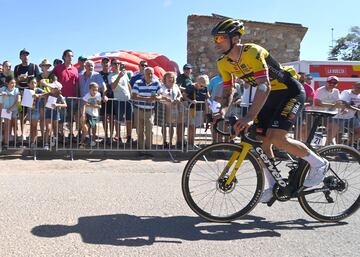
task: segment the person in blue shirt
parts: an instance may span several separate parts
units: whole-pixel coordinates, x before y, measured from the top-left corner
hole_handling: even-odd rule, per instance
[[[0,106],[0,110],[5,111],[9,114],[11,113],[10,119],[4,117],[4,144],[2,148],[3,150],[7,150],[9,144],[9,140],[12,129],[14,129],[14,137],[17,133],[16,124],[16,118],[18,114],[18,105],[20,102],[20,98],[21,98],[19,89],[16,86],[16,79],[12,76],[7,76],[5,79],[6,86],[2,87],[0,90],[0,99],[1,97]]]
[[[209,83],[209,79],[207,75],[200,75],[196,78],[196,82],[190,86],[187,87],[183,95],[185,100],[190,103],[189,108],[189,115],[188,142],[188,146],[190,149],[194,147],[195,131],[196,127],[203,125],[204,121],[204,111],[207,112],[207,105],[206,101],[208,97],[208,89],[207,87]]]
[[[153,120],[155,104],[158,100],[159,102],[162,98],[161,94],[162,90],[161,84],[158,80],[154,79],[154,69],[150,67],[146,67],[144,70],[144,79],[136,81],[132,89],[132,93],[131,97],[133,101],[134,109],[134,114],[135,124],[138,136],[138,147],[141,149],[150,149],[152,145],[153,137],[152,133],[152,129],[154,125],[154,120]],[[145,145],[144,144],[144,131],[146,136]]]

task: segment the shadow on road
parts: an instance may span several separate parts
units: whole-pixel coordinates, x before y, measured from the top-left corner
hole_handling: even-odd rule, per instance
[[[182,240],[190,241],[207,240],[214,240],[218,241],[227,240],[236,240],[261,237],[281,237],[280,230],[313,230],[325,227],[343,225],[348,223],[322,223],[300,219],[281,222],[276,222],[266,221],[265,218],[256,216],[248,216],[236,222],[228,223],[209,223],[198,217],[179,216],[169,217],[147,216],[139,216],[124,214],[109,215],[80,217],[77,224],[72,226],[62,225],[58,224],[54,225],[47,224],[34,227],[31,231],[33,235],[41,237],[57,237],[64,236],[70,233],[79,233],[84,243],[123,246],[138,246],[151,245],[157,242],[164,243],[181,243]]]

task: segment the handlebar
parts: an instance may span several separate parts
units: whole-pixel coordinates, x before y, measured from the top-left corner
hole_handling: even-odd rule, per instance
[[[214,125],[214,130],[218,133],[224,136],[229,136],[234,135],[238,136],[243,140],[241,141],[246,142],[252,145],[261,145],[262,141],[255,140],[249,137],[250,132],[243,130],[241,131],[239,135],[236,135],[234,128],[234,126],[238,119],[236,116],[231,116],[228,118],[221,118],[216,121]]]

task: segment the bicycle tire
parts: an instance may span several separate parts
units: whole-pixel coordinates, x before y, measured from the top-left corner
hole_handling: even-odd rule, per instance
[[[232,183],[232,190],[227,191],[221,190],[221,183],[218,179],[230,157],[235,151],[241,152],[242,146],[230,143],[218,143],[207,146],[195,153],[185,166],[182,177],[182,190],[184,198],[191,209],[199,216],[209,221],[220,222],[228,222],[241,217],[247,214],[255,207],[259,200],[263,189],[264,178],[261,166],[256,158],[250,151],[245,158],[236,175],[236,182]],[[240,205],[238,208],[234,205]]]
[[[230,130],[231,132],[231,124],[230,126],[229,121],[223,118],[218,118],[220,119],[217,119],[214,125],[214,129],[216,132],[217,133],[224,136],[229,136],[231,135]]]
[[[335,189],[331,190],[329,195],[333,202],[334,203],[329,202],[325,193],[321,192],[305,195],[300,195],[298,198],[300,204],[304,211],[313,218],[322,222],[336,222],[344,219],[355,213],[360,208],[360,153],[353,148],[345,145],[331,145],[318,150],[319,155],[327,159],[330,163],[330,168],[320,186],[326,186],[327,181],[333,180],[336,181],[334,173],[343,181],[345,182],[344,189]],[[301,186],[309,170],[309,164],[303,170],[299,182]]]

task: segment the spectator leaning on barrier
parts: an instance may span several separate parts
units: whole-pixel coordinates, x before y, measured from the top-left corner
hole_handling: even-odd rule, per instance
[[[314,98],[314,104],[318,109],[327,110],[334,110],[337,108],[341,108],[342,106],[340,99],[340,91],[336,88],[339,81],[338,77],[334,76],[329,76],[327,79],[326,85],[321,87],[316,90]],[[326,144],[330,144],[334,142],[333,141],[335,135],[338,130],[338,126],[334,120],[329,118],[326,126],[327,130],[327,135]]]
[[[56,98],[56,102],[50,106],[49,107],[45,107],[45,126],[46,126],[44,142],[44,150],[48,150],[50,149],[49,144],[50,137],[52,136],[53,132],[53,131],[57,132],[57,122],[61,119],[60,115],[60,111],[59,109],[63,108],[67,108],[67,104],[65,99],[62,95],[61,93],[62,85],[57,80],[49,85],[50,89],[50,93],[47,96],[47,100],[51,97],[52,97]],[[57,135],[53,135],[54,139],[55,141],[57,137]],[[56,144],[52,141],[52,146]]]
[[[52,71],[50,71],[50,67],[52,66],[47,59],[44,59],[39,65],[40,68],[42,72],[40,74],[37,79],[39,82],[39,88],[43,91],[49,93],[50,91],[49,85],[55,81],[55,77]],[[43,133],[45,124],[45,108],[44,110],[45,104],[45,99],[43,96],[40,100],[40,126],[41,134],[43,137]]]
[[[85,94],[85,96],[81,98],[84,102],[84,111],[81,119],[82,129],[82,135],[80,144],[80,148],[84,146],[86,136],[91,128],[91,133],[90,146],[95,148],[96,144],[96,129],[99,116],[99,110],[101,107],[101,95],[99,92],[99,85],[95,82],[91,82],[89,85],[89,92]]]
[[[39,87],[37,87],[38,83],[36,78],[34,77],[29,77],[28,80],[28,85],[29,89],[33,90],[34,93],[33,98],[33,103],[31,108],[27,108],[27,115],[26,115],[30,123],[30,130],[31,148],[35,148],[36,147],[37,137],[37,129],[39,121],[41,117],[41,113],[40,112],[41,108],[40,103],[40,99],[47,93]],[[41,129],[41,134],[43,137],[44,129],[44,125]]]
[[[204,122],[204,111],[207,112],[207,106],[206,102],[208,95],[208,91],[207,87],[209,83],[209,79],[207,75],[200,75],[196,78],[196,82],[190,86],[188,86],[183,94],[185,100],[190,103],[189,108],[189,133],[188,141],[189,145],[188,146],[190,149],[194,147],[195,131],[197,127],[201,126]]]
[[[164,148],[169,148],[172,146],[174,130],[175,125],[177,128],[177,132],[179,132],[181,128],[178,124],[182,125],[181,123],[182,116],[179,111],[179,106],[182,96],[180,89],[176,83],[176,74],[173,72],[166,72],[163,77],[162,90],[162,99],[165,100],[160,103],[158,111],[159,122],[162,126],[162,130],[163,142]],[[167,126],[169,129],[169,141],[167,141]],[[162,119],[161,121],[160,116]]]
[[[302,72],[297,73],[300,75],[299,82],[303,85],[305,92],[305,96],[306,96],[304,104],[305,108],[307,106],[312,106],[314,103],[314,94],[315,94],[314,90],[311,86],[312,77],[310,74],[306,74]],[[310,121],[311,115],[307,113],[303,112],[302,111],[301,118],[301,124],[299,124],[301,128],[299,129],[295,129],[296,133],[300,132],[299,139],[304,142],[306,140],[312,124]]]
[[[218,74],[211,78],[208,87],[208,97],[213,105],[214,103],[221,103],[223,85],[223,81],[220,75]],[[213,126],[219,118],[221,118],[220,112],[216,112],[212,111],[211,115],[213,116],[208,115],[208,120],[209,122],[209,118],[212,123]],[[221,135],[220,135],[214,131],[211,127],[212,133],[212,138],[214,143],[222,141],[221,140]]]
[[[143,60],[139,62],[139,70],[133,74],[133,75],[130,80],[130,84],[132,88],[133,87],[136,81],[144,78],[144,70],[147,66],[148,68],[148,63],[145,61]]]
[[[360,82],[356,82],[351,89],[343,90],[340,95],[340,99],[343,104],[340,113],[336,116],[339,120],[339,127],[342,128],[346,125],[348,127],[349,139],[349,144],[351,145],[354,143],[352,139],[357,140],[360,138],[360,121],[359,117],[360,113]]]
[[[180,88],[182,91],[183,92],[189,87],[193,84],[194,80],[192,73],[193,66],[190,64],[185,64],[183,67],[183,73],[178,76],[176,82],[176,83]]]
[[[7,76],[5,79],[6,86],[2,87],[0,90],[1,101],[2,105],[0,109],[5,109],[7,113],[11,113],[10,119],[4,117],[4,141],[3,150],[7,150],[9,144],[9,140],[12,129],[14,130],[14,136],[17,136],[16,119],[18,112],[18,105],[20,101],[21,96],[18,88],[16,88],[16,80],[11,76]]]
[[[121,122],[125,120],[126,122],[126,127],[127,139],[126,143],[131,143],[131,136],[132,126],[131,122],[132,116],[132,106],[130,102],[131,94],[131,89],[126,71],[125,65],[117,59],[113,59],[111,63],[113,68],[113,73],[109,74],[109,82],[113,91],[115,101],[114,104],[114,114],[115,118],[116,134],[113,139],[116,141],[122,142],[120,132]]]
[[[54,75],[57,77],[58,81],[62,86],[62,91],[61,89],[62,95],[66,98],[67,108],[68,106],[66,114],[63,109],[61,114],[60,127],[61,128],[59,132],[62,133],[62,125],[65,120],[65,113],[66,115],[66,121],[69,122],[69,131],[70,129],[69,138],[73,132],[73,121],[75,121],[77,125],[79,124],[78,115],[78,106],[79,100],[75,99],[71,99],[70,97],[74,98],[79,96],[79,77],[78,70],[72,65],[73,55],[72,50],[68,49],[63,52],[62,58],[65,63],[56,65],[53,71]]]
[[[162,99],[161,92],[162,94],[161,86],[160,82],[153,78],[154,74],[154,69],[150,67],[146,67],[144,71],[144,79],[136,81],[132,89],[132,96],[134,107],[134,116],[138,139],[138,147],[141,149],[150,149],[152,145],[153,140],[152,129],[154,124],[153,117],[154,116],[153,111],[154,110],[156,101],[160,101]],[[144,144],[144,131],[146,139]]]

